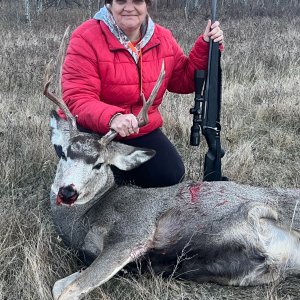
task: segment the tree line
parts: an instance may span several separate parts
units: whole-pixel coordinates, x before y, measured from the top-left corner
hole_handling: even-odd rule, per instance
[[[6,2],[10,5],[17,5],[21,14],[23,14],[25,21],[29,24],[31,24],[31,19],[48,9],[53,7],[59,9],[81,7],[85,9],[88,15],[93,16],[94,13],[104,5],[105,0],[0,0],[0,4]],[[299,11],[299,0],[278,0],[274,1],[266,0],[219,0],[219,7],[230,7],[230,10],[235,9],[243,9],[249,11],[259,8],[261,10],[269,11],[270,6],[275,10],[281,11],[285,9],[285,7],[294,7],[296,11]],[[210,4],[210,0],[153,0],[152,10],[157,11],[161,9],[173,9],[175,8],[184,9],[186,17],[188,19],[190,12],[196,11],[196,9],[204,7],[209,8]]]
[[[98,9],[104,5],[104,0],[14,0],[24,13],[25,21],[31,25],[31,20],[34,15],[39,15],[44,11],[52,7],[59,9],[65,8],[82,7],[86,9],[91,15]],[[193,8],[199,7],[205,0],[153,0],[152,10],[156,11],[160,8],[184,8],[189,10]]]

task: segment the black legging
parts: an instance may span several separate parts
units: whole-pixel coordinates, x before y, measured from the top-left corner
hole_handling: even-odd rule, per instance
[[[156,153],[154,157],[140,166],[130,171],[122,171],[115,167],[112,167],[117,183],[120,184],[130,183],[142,187],[160,187],[173,185],[178,183],[183,179],[185,172],[184,164],[179,154],[174,146],[159,128],[149,134],[133,139],[122,141],[121,142],[125,144],[137,147],[152,149],[156,151]]]

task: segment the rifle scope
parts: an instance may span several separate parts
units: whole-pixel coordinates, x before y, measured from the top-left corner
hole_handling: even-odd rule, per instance
[[[190,145],[194,146],[198,146],[200,143],[200,129],[202,121],[201,110],[202,112],[201,105],[202,107],[204,101],[203,94],[203,88],[206,76],[206,72],[202,70],[195,70],[194,76],[195,86],[195,90],[194,107],[190,109],[190,114],[194,114],[193,120],[193,124],[191,128],[190,141]]]

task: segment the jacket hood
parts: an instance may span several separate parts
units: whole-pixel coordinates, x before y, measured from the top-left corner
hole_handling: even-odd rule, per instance
[[[123,31],[119,28],[114,19],[113,16],[105,5],[95,14],[94,19],[103,21],[108,27],[112,33],[119,41],[129,52],[132,56],[137,63],[139,59],[138,54],[132,50],[129,46],[130,41]],[[142,39],[135,47],[138,51],[144,47],[150,40],[154,33],[155,25],[153,21],[148,14],[145,20],[141,27]]]

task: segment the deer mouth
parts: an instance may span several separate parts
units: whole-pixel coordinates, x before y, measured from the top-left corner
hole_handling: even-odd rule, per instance
[[[56,205],[60,206],[63,205],[74,206],[72,205],[76,202],[77,198],[77,197],[74,196],[70,198],[67,200],[65,200],[58,195],[56,199]]]
[[[78,192],[74,189],[74,185],[73,184],[65,187],[61,187],[58,192],[56,200],[56,205],[65,205],[72,206],[76,201],[78,197]]]

